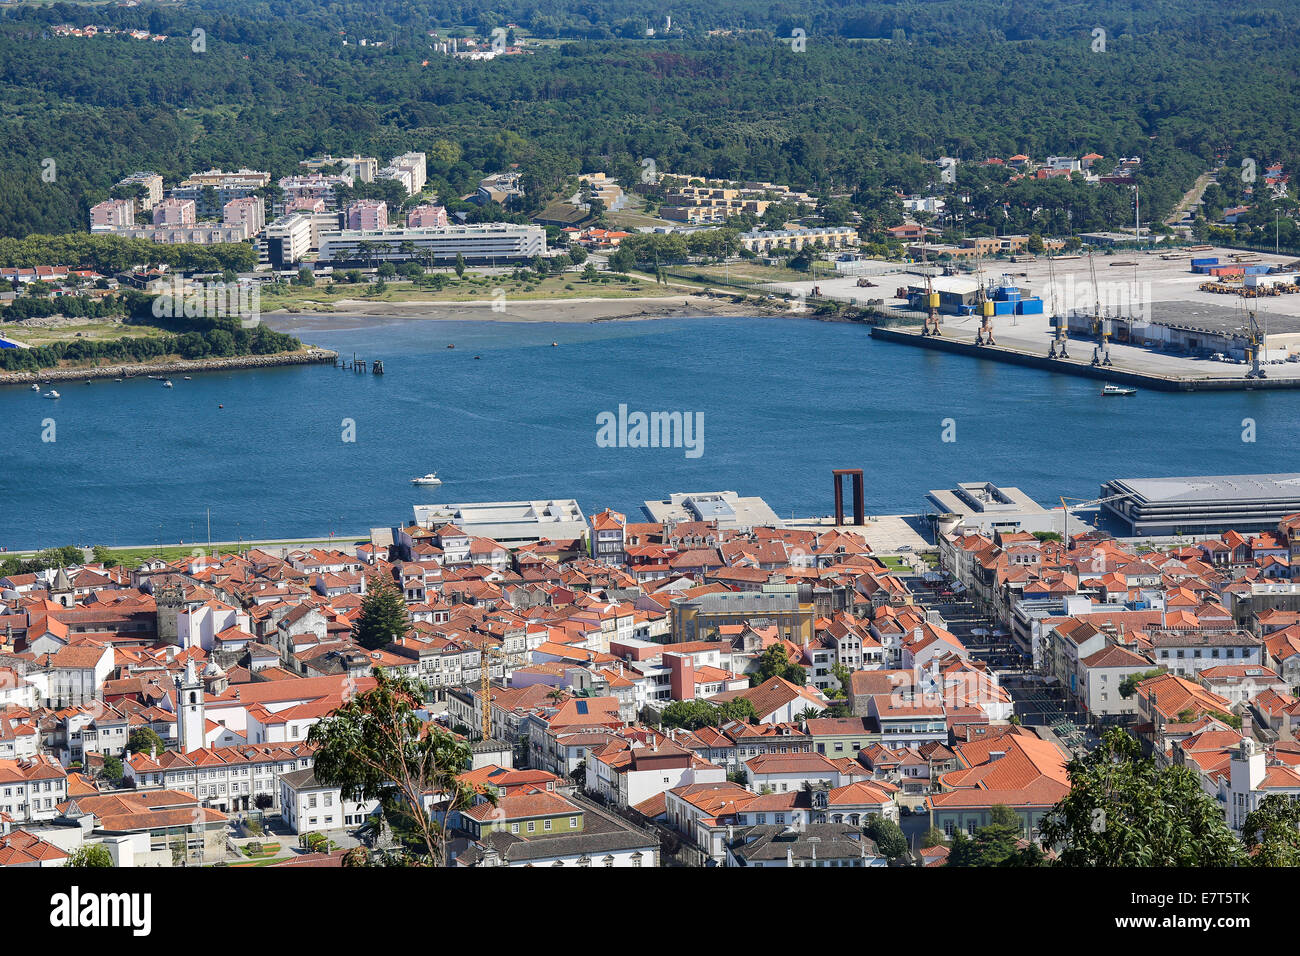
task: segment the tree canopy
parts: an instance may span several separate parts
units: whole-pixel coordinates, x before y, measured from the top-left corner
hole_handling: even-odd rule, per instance
[[[345,800],[396,799],[403,810],[403,819],[413,830],[430,860],[445,864],[448,835],[447,818],[475,803],[476,793],[459,778],[472,765],[469,745],[422,715],[424,687],[414,678],[394,676],[378,667],[372,671],[377,686],[355,695],[309,730],[308,740],[317,746],[314,758],[314,773],[319,782],[341,788]],[[443,822],[435,823],[425,805],[425,794],[431,792]],[[495,803],[495,793],[489,790],[480,796]]]
[[[1242,846],[1225,821],[1222,809],[1202,788],[1195,770],[1182,766],[1158,767],[1152,758],[1143,756],[1138,742],[1121,729],[1111,727],[1091,753],[1071,760],[1067,768],[1072,791],[1042,818],[1039,827],[1043,846],[1057,847],[1059,863],[1069,866],[1223,866],[1240,864],[1244,858]]]

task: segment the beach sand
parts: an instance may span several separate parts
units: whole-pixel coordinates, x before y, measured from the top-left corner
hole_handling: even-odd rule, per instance
[[[501,311],[493,310],[491,301],[476,303],[429,300],[422,302],[378,302],[361,299],[341,299],[336,303],[334,312],[292,312],[281,310],[264,313],[267,318],[292,318],[296,327],[329,328],[334,321],[361,316],[393,318],[400,317],[437,320],[588,323],[612,321],[629,321],[700,316],[743,316],[769,311],[753,303],[735,304],[728,299],[689,295],[678,296],[552,299],[548,300],[508,300]]]

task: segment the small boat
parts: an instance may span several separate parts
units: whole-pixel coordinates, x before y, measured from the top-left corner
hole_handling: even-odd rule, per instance
[[[56,390],[52,390],[44,394],[43,398],[49,399],[53,399],[58,400],[61,396]]]
[[[557,347],[558,345],[558,343],[553,341],[551,344],[552,347]]]
[[[124,380],[121,378],[116,378],[115,377],[114,382],[120,383]]]
[[[40,385],[35,383],[31,385],[31,390],[39,392],[40,390]]]
[[[454,349],[456,345],[452,344],[448,344],[446,347],[449,349]]]
[[[148,375],[147,377],[152,380],[161,380],[163,376],[157,375]]]
[[[476,360],[480,360],[481,358],[481,356],[477,355],[473,357]]]
[[[165,380],[163,383],[163,388],[172,388],[174,387],[173,383],[169,380]]]
[[[423,476],[411,479],[411,484],[422,485],[440,485],[441,481],[437,476],[437,472],[432,472]]]
[[[1103,388],[1101,394],[1104,396],[1129,396],[1137,394],[1137,388],[1116,386],[1112,384],[1106,384]]]
[[[185,375],[182,379],[187,381],[191,380],[191,376],[187,375]]]

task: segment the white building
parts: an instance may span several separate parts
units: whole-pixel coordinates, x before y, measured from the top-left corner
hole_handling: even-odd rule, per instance
[[[312,217],[303,213],[295,213],[281,217],[266,228],[265,244],[269,261],[278,268],[293,265],[301,261],[313,246],[313,226]]]
[[[379,800],[356,801],[343,799],[340,788],[327,786],[316,780],[313,770],[307,769],[283,774],[280,778],[280,815],[295,834],[360,826],[379,808]]]
[[[540,539],[586,541],[589,536],[587,521],[575,499],[545,499],[547,500],[420,505],[414,506],[414,521],[423,528],[431,528],[452,524],[462,532],[465,538],[478,537],[488,538],[507,547],[537,543]],[[444,542],[441,546],[446,549],[451,542]],[[468,548],[468,539],[463,544]]]
[[[320,260],[368,265],[383,261],[452,262],[459,255],[471,262],[515,261],[546,255],[545,231],[541,226],[490,223],[431,229],[394,228],[379,230],[341,230],[323,231],[320,235]]]

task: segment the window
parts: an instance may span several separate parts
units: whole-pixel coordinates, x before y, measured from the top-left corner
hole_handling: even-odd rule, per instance
[[[569,818],[569,825],[571,829],[576,829],[578,825],[578,817],[574,816]]]
[[[527,821],[527,833],[535,833],[535,821]]]
[[[520,827],[518,823],[511,823],[511,833],[518,834],[520,830]]]
[[[544,831],[548,832],[552,830],[552,820],[548,819],[544,821]]]

